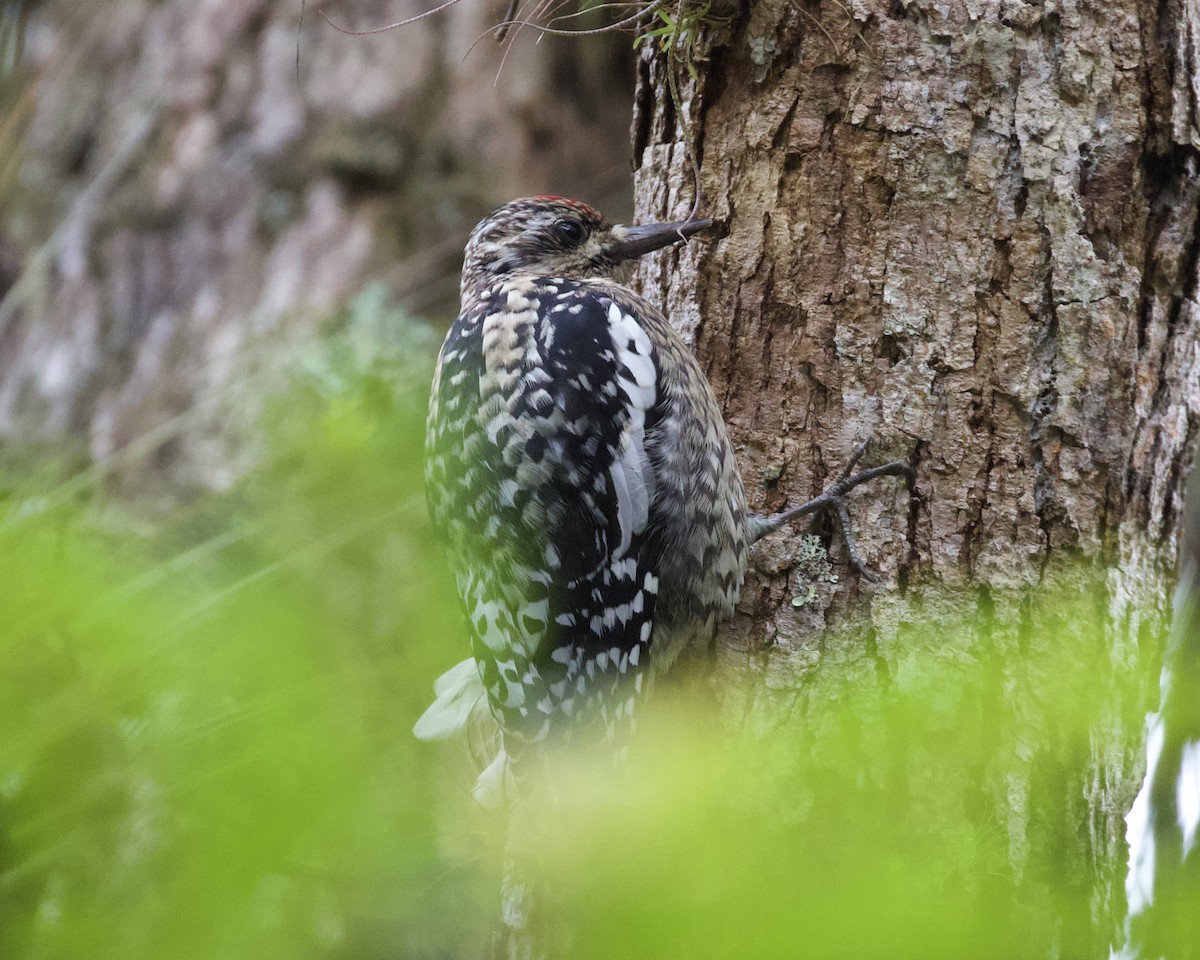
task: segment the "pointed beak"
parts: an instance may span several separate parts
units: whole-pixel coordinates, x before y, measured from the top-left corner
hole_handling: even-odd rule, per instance
[[[695,234],[712,226],[713,222],[710,218],[633,226],[615,226],[611,233],[616,242],[606,251],[614,263],[636,258],[653,251],[675,243],[687,240]]]

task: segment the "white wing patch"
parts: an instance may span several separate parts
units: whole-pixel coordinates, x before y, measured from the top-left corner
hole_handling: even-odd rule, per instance
[[[609,327],[617,357],[622,367],[618,385],[627,398],[629,418],[622,433],[618,454],[609,471],[614,491],[617,497],[620,540],[613,553],[614,560],[622,560],[628,551],[633,535],[644,530],[648,522],[650,505],[654,494],[652,476],[645,447],[645,421],[647,412],[654,406],[657,398],[657,380],[649,337],[636,320],[613,303],[608,310]]]
[[[486,693],[480,678],[477,663],[473,658],[468,658],[446,672],[435,682],[435,701],[418,720],[413,729],[415,736],[422,740],[443,740],[458,735],[466,729],[473,715],[478,715],[487,708],[484,703]]]

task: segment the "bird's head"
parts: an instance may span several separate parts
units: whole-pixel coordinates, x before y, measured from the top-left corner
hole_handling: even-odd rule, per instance
[[[711,220],[678,221],[635,226],[613,225],[594,209],[578,201],[557,197],[535,197],[512,201],[494,211],[477,225],[466,247],[462,283],[464,294],[478,285],[510,275],[525,274],[582,278],[610,276],[618,264],[687,238],[711,225]]]

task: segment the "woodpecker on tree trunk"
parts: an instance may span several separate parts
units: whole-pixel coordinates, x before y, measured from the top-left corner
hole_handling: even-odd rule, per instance
[[[750,544],[789,519],[824,508],[835,510],[851,543],[842,494],[875,476],[908,472],[900,462],[842,478],[817,499],[771,518],[751,515],[721,411],[694,356],[658,308],[611,278],[617,264],[691,237],[712,225],[707,219],[636,226],[613,225],[589,206],[560,197],[538,197],[508,202],[477,225],[466,248],[461,287],[462,308],[442,347],[432,389],[427,435],[426,488],[436,532],[446,542],[469,629],[472,657],[446,674],[437,684],[437,700],[415,727],[423,739],[450,736],[475,720],[495,719],[501,739],[494,761],[479,782],[485,793],[506,782],[509,761],[531,743],[593,731],[609,738],[631,728],[637,700],[687,642],[711,640],[719,618],[731,613],[738,599]]]

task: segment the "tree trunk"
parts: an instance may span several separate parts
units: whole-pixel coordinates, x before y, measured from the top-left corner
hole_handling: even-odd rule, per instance
[[[850,504],[864,561],[883,576],[878,587],[849,571],[842,543],[830,537],[831,570],[794,531],[776,534],[753,554],[738,616],[718,640],[727,712],[740,718],[767,709],[810,725],[841,683],[875,684],[882,694],[924,655],[988,667],[995,695],[990,709],[1010,712],[1029,726],[1023,779],[988,785],[1007,827],[1015,876],[1027,860],[1038,804],[1061,808],[1064,788],[1095,836],[1070,855],[1098,864],[1105,879],[1092,904],[1096,918],[1119,914],[1124,815],[1137,784],[1142,712],[1153,704],[1184,476],[1200,423],[1200,311],[1196,300],[1200,174],[1200,22],[1194,5],[1126,0],[1102,8],[1077,3],[803,2],[756,0],[693,36],[696,79],[661,54],[642,59],[633,131],[639,220],[685,216],[694,195],[682,113],[701,169],[702,215],[716,217],[725,237],[662,255],[642,268],[641,282],[695,346],[730,423],[752,507],[766,513],[809,499],[836,476],[860,439],[873,438],[864,464],[900,457],[917,471],[913,494],[894,481],[856,491]],[[1037,606],[1034,589],[1055,584],[1084,587],[1105,636],[1080,638],[1077,657],[1104,657],[1115,678],[1142,670],[1143,686],[1116,685],[1079,766],[1057,771],[1062,790],[1047,791],[1034,704],[1023,699],[1025,672],[1047,662],[1056,611]],[[668,74],[679,75],[682,109],[673,106]]]

